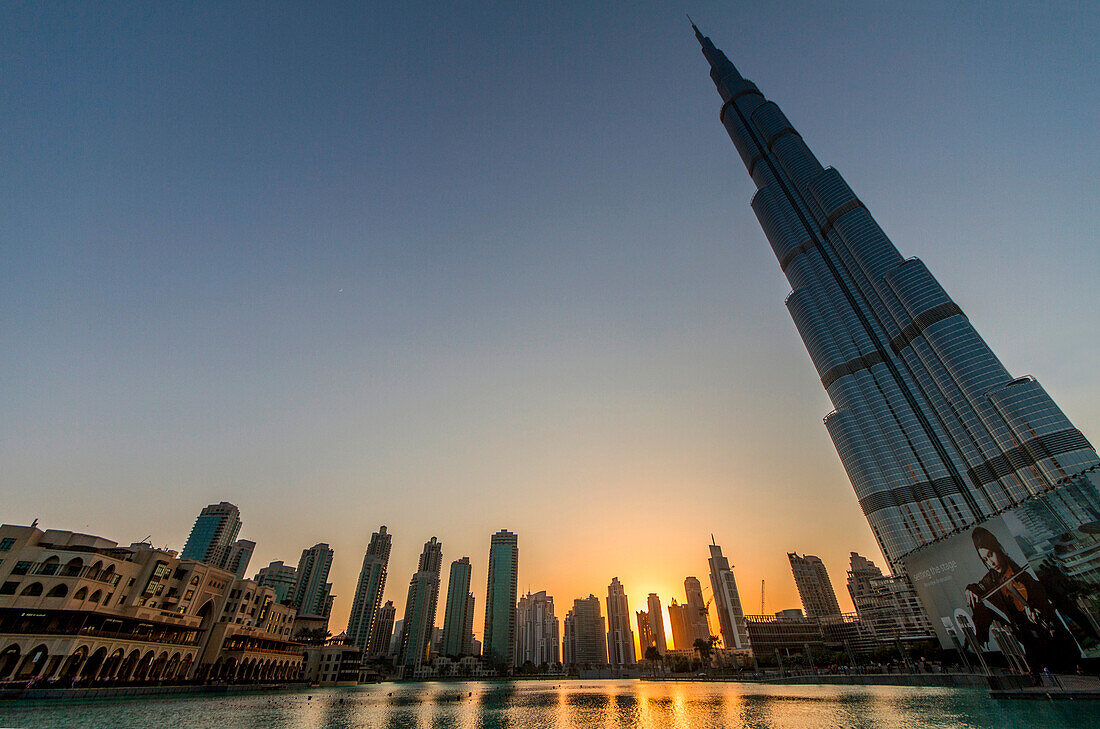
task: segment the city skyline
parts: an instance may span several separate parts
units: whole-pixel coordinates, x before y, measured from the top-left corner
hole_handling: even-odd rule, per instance
[[[327,622],[330,634],[345,633],[350,643],[359,644],[356,636],[365,631],[359,638],[372,640],[376,631],[368,627],[356,632],[349,623],[347,631],[342,631],[336,622],[339,611],[333,609],[337,596],[331,592],[339,587],[323,581],[335,559],[334,551],[323,542],[303,550],[298,569],[279,561],[250,571],[255,573],[251,578],[276,590],[280,601],[291,606],[308,595],[314,595],[314,603],[323,604],[332,614],[317,615],[316,611],[302,610],[301,615],[306,618],[324,618]],[[406,603],[400,602],[400,591],[391,584],[391,592],[385,591],[385,566],[388,560],[393,535],[382,525],[371,537],[349,609],[353,615],[370,615],[365,606],[356,611],[356,605],[370,594],[369,602],[387,602],[395,612],[404,610]],[[654,639],[659,641],[662,636],[666,647],[672,644],[674,620],[669,610],[662,608],[660,593],[650,593],[643,599],[632,602],[617,577],[612,579],[608,600],[613,594],[626,605],[620,612],[620,626],[629,625],[637,660],[643,660],[646,646],[643,642],[644,631],[634,632],[630,614],[637,613],[646,617],[656,609],[661,613],[661,625],[652,627]],[[448,598],[442,603],[444,611],[451,603],[452,582],[456,568],[461,568],[460,589],[469,589],[473,566],[468,556],[452,561],[449,577],[444,581],[442,573],[442,542],[433,536],[423,547],[419,557],[418,569],[412,579],[414,587],[421,573],[432,572],[434,585],[425,592],[429,601],[440,605],[439,594],[444,591]],[[688,600],[677,606],[685,609],[684,629],[691,633],[692,639],[713,634],[721,635],[719,617],[709,623],[708,612],[711,598],[705,596],[698,580],[691,576],[684,578],[683,587]],[[462,600],[464,613],[461,619],[478,644],[485,634],[475,629],[468,604],[474,602],[472,593],[466,593],[470,601]],[[514,549],[518,534],[502,530],[490,536],[490,545]],[[445,613],[437,606],[433,627],[440,635],[441,640],[446,640]],[[718,555],[720,572],[728,573],[730,569],[718,546],[708,544],[712,561]],[[232,511],[235,518],[240,522],[240,513],[233,504],[222,502],[213,506]],[[400,627],[404,620],[397,620],[398,630],[391,635],[393,641],[402,640]],[[516,603],[517,610],[523,605],[522,600],[533,597],[529,591],[525,596],[518,596]],[[672,604],[677,602],[676,590],[666,595]],[[166,544],[163,549],[173,551],[182,559],[181,551]],[[688,615],[697,614],[701,626],[696,626]],[[511,642],[513,648],[519,645],[518,638]],[[138,546],[150,547],[149,543],[137,542]],[[87,534],[101,540],[103,535]],[[540,591],[535,597],[546,595],[546,591]],[[766,611],[777,613],[787,608]],[[636,605],[647,609],[634,611]],[[204,516],[211,507],[203,508]],[[25,524],[9,526],[25,528]],[[517,613],[512,615],[513,621],[519,617]],[[247,574],[237,576],[243,579],[248,578]],[[215,559],[210,566],[218,566]],[[611,639],[606,634],[604,643]],[[364,575],[370,575],[364,584]],[[833,581],[826,575],[831,587]],[[355,622],[364,621],[360,616]],[[380,568],[381,576],[375,574]],[[728,575],[722,579],[732,580]],[[600,609],[606,611],[606,604]],[[753,611],[745,611],[746,616]]]
[[[88,59],[64,18],[5,52],[55,54],[61,89],[112,99],[132,128],[40,90],[13,62],[13,93],[25,93],[31,111],[60,107],[76,142],[47,127],[57,153],[27,142],[29,118],[16,114],[10,146],[11,280],[0,302],[14,325],[5,332],[3,482],[17,493],[3,521],[25,524],[38,517],[56,527],[183,548],[196,508],[225,499],[239,506],[256,549],[249,571],[323,541],[333,549],[333,626],[345,626],[369,523],[395,525],[390,597],[401,608],[419,544],[438,533],[451,554],[484,555],[488,536],[503,523],[525,538],[519,584],[543,586],[566,606],[618,575],[633,595],[678,596],[683,575],[703,573],[705,535],[713,530],[736,566],[747,606],[764,577],[773,609],[799,604],[785,553],[817,553],[838,576],[850,551],[880,557],[819,419],[826,401],[781,305],[785,287],[746,203],[749,187],[714,117],[713,92],[679,11],[626,20],[565,8],[551,30],[566,41],[556,51],[530,15],[490,17],[489,41],[505,58],[532,52],[527,76],[516,78],[455,40],[480,37],[463,17],[413,28],[384,17],[395,39],[377,38],[358,86],[390,92],[409,137],[364,137],[379,117],[323,74],[277,79],[256,68],[211,91],[195,79],[205,69],[158,49],[150,26],[136,22],[136,41],[153,63],[182,71],[177,100],[148,91],[142,77],[88,63],[103,81],[82,81],[75,72]],[[1095,189],[1096,143],[1077,120],[1095,118],[1096,95],[1075,76],[1096,57],[1079,41],[1095,26],[1061,8],[1042,15],[1005,9],[947,24],[945,4],[905,22],[883,9],[844,9],[833,20],[802,8],[764,24],[751,8],[700,7],[698,20],[736,47],[738,64],[777,100],[822,158],[839,166],[904,251],[921,254],[1014,373],[1034,372],[1083,433],[1100,433],[1100,395],[1091,373],[1096,329],[1085,271],[1096,270],[1095,215],[1082,191]],[[395,56],[434,70],[451,58],[460,71],[445,92],[466,89],[488,112],[466,109],[503,149],[473,171],[471,215],[446,164],[469,171],[481,132],[420,121],[430,85],[391,72]],[[306,134],[298,153],[314,152],[315,165],[277,155],[246,129],[275,106],[313,95],[324,130],[347,142],[336,151]],[[599,539],[587,514],[613,509],[642,525],[648,513],[625,495],[659,498],[676,538],[659,549],[628,529]],[[331,57],[289,44],[310,71],[351,65],[370,30],[351,12],[345,33],[329,33]],[[556,90],[566,109],[527,135],[526,90],[533,81]],[[652,79],[655,122],[623,112],[635,90],[621,87],[624,61]],[[285,59],[269,39],[247,29],[240,46],[263,59]],[[1007,100],[1038,94],[1066,113],[1053,120]],[[1023,72],[991,51],[1005,36],[1030,60]],[[593,166],[546,165],[563,145],[594,158]],[[1021,141],[1048,129],[1064,141],[1041,156]],[[946,128],[979,159],[972,163],[943,155]],[[263,126],[284,143],[300,131],[292,113]],[[440,142],[442,163],[407,153],[427,140]],[[577,51],[597,81],[584,85],[568,54]],[[485,564],[475,559],[471,592],[485,595]],[[212,66],[234,54],[204,35],[197,51],[213,44]],[[258,91],[234,108],[226,98],[253,80]],[[589,205],[568,192],[578,179],[588,194],[609,190]],[[854,36],[872,45],[862,59],[843,45]],[[184,142],[173,144],[154,131],[165,119]],[[362,185],[371,175],[395,181],[387,193]],[[933,111],[911,99],[934,91],[941,105]],[[794,31],[803,57],[791,60],[785,34]],[[420,193],[415,186],[431,172],[445,181]],[[84,159],[70,150],[102,131]],[[148,116],[168,103],[184,120]],[[207,147],[195,139],[213,127],[225,130]],[[515,188],[511,197],[486,180],[496,175]],[[1052,284],[1005,295],[1035,277]],[[815,531],[801,537],[791,525],[812,519]],[[211,98],[216,115],[203,115],[193,103]],[[768,510],[776,497],[792,503],[786,514]],[[480,509],[494,499],[515,518]],[[264,188],[249,169],[274,170]],[[241,126],[218,125],[238,107]],[[216,198],[237,185],[252,194]],[[285,33],[298,18],[273,20]],[[403,499],[414,487],[430,498]],[[390,201],[402,215],[379,212]]]

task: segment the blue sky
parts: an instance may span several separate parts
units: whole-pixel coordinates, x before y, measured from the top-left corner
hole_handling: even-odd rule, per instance
[[[684,12],[786,113],[823,163],[838,167],[903,253],[923,258],[1014,374],[1035,374],[1093,443],[1100,435],[1096,301],[1100,92],[1100,10],[1091,3],[607,3],[529,3],[501,10],[493,4],[416,2],[396,4],[6,4],[0,11],[0,276],[0,483],[5,521],[84,530],[126,542],[146,536],[179,549],[200,507],[224,499],[239,504],[260,565],[324,540],[336,546],[336,594],[349,597],[370,531],[385,522],[395,534],[390,593],[399,605],[422,542],[437,534],[448,560],[470,554],[482,590],[489,534],[504,526],[521,534],[521,586],[550,590],[562,605],[620,576],[635,601],[705,570],[705,544],[713,530],[748,585],[766,576],[774,610],[797,603],[784,551],[820,553],[840,585],[849,549],[880,558],[820,420],[830,407],[783,306],[786,284],[747,204],[753,188],[717,118],[718,101]]]

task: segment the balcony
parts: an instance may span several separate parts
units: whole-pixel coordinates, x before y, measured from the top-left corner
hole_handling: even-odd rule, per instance
[[[11,571],[11,575],[37,575],[57,577],[65,579],[86,579],[102,583],[114,587],[119,583],[121,575],[111,570],[106,570],[94,566],[85,566],[77,567],[48,561],[27,564],[22,562],[16,564]]]

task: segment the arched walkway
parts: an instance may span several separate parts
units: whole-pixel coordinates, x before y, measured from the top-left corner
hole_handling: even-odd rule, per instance
[[[88,650],[86,646],[81,646],[71,654],[65,662],[62,667],[59,674],[59,680],[65,682],[72,682],[79,674],[79,672],[88,654]]]
[[[101,647],[93,653],[84,664],[79,674],[81,682],[89,682],[97,680],[99,674],[107,655],[107,651],[106,647]]]
[[[18,667],[21,656],[21,650],[18,644],[12,644],[0,652],[0,681],[9,679]]]
[[[191,655],[186,655],[181,662],[177,672],[177,680],[181,681],[189,678],[189,673],[191,669],[193,659]]]
[[[115,679],[124,658],[124,652],[121,648],[116,650],[105,660],[100,672],[100,681],[109,681]]]
[[[140,655],[139,651],[135,649],[128,654],[122,664],[117,674],[118,681],[128,681],[132,680],[135,670],[140,659]]]
[[[137,681],[142,681],[147,680],[150,668],[154,659],[155,655],[152,651],[148,651],[142,658],[138,664],[134,672],[133,679]]]
[[[180,661],[181,657],[178,652],[173,654],[166,664],[161,675],[162,680],[171,681],[176,679],[176,673],[180,666]]]
[[[15,675],[15,679],[20,680],[28,680],[38,675],[44,666],[49,655],[48,651],[45,645],[38,645],[26,655]]]
[[[162,652],[154,661],[150,667],[148,675],[148,680],[153,681],[158,681],[162,679],[163,672],[168,660],[168,656],[167,652]]]

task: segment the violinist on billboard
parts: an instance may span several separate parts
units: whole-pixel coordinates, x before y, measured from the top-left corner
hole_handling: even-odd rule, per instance
[[[1009,630],[1021,645],[1032,671],[1039,671],[1042,667],[1075,660],[1079,654],[1073,641],[1067,634],[1042,583],[1008,556],[998,540],[989,530],[978,526],[970,533],[978,556],[989,572],[978,582],[968,585],[965,590],[967,604],[973,612],[974,626],[979,645],[986,645],[991,625],[996,621]]]

